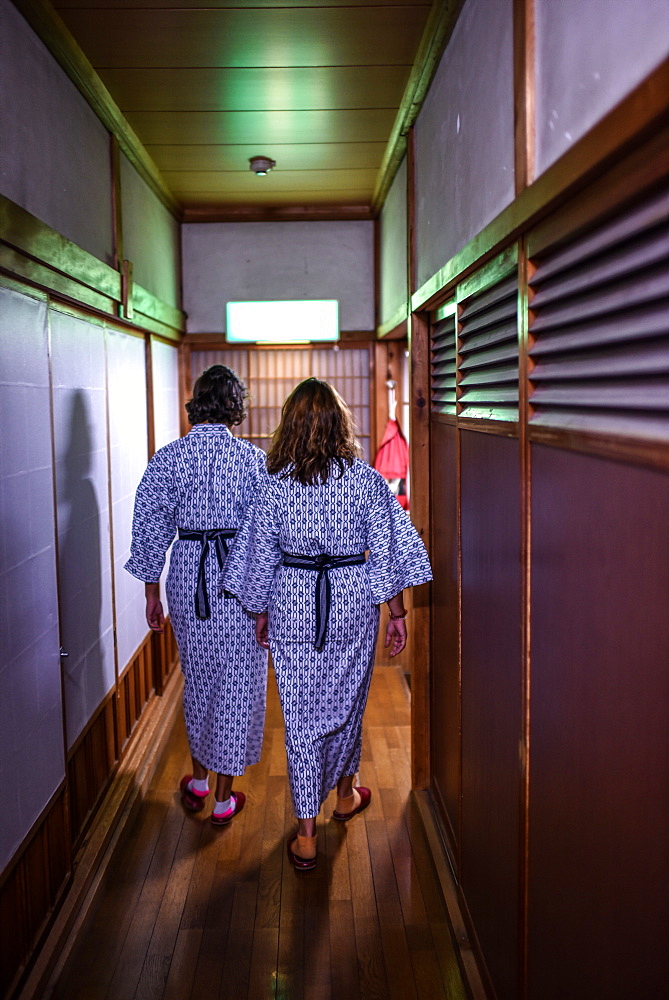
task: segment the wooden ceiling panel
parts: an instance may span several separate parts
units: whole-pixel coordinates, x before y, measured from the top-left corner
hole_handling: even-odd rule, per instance
[[[118,107],[162,173],[162,181],[149,165],[155,188],[166,197],[163,180],[189,218],[204,217],[220,208],[223,215],[252,213],[269,218],[273,212],[326,214],[338,206],[342,217],[369,217],[380,171],[387,173],[387,145],[404,120],[398,108],[411,106],[414,82],[421,75],[414,65],[447,8],[458,0],[292,0],[208,1],[205,7],[200,0],[66,0],[55,7],[112,97],[111,121],[118,121]],[[265,179],[256,178],[248,169],[249,157],[260,154],[274,158],[278,167]],[[143,163],[147,153],[138,147],[135,162]],[[20,0],[38,7],[50,0]],[[130,149],[138,142],[128,129]]]
[[[116,102],[125,111],[268,111],[373,108],[398,108],[411,70],[408,66],[369,66],[365,67],[217,68],[108,68],[100,71],[104,82]]]
[[[262,153],[277,161],[276,174],[283,171],[337,169],[378,169],[382,159],[386,143],[381,142],[310,144],[263,145]],[[249,159],[258,153],[258,145],[150,145],[146,147],[149,154],[162,172],[173,171],[185,172],[190,171],[236,171],[247,168]]]
[[[256,144],[256,153],[264,153],[264,147],[277,143],[299,144],[386,141],[395,118],[395,111],[383,109],[365,109],[353,111],[238,112],[219,113],[185,112],[135,112],[127,114],[127,119],[145,144]]]
[[[224,67],[412,65],[424,26],[425,16],[419,16],[415,7],[383,7],[249,9],[222,10],[200,9],[59,9],[60,14],[98,72],[107,67]]]

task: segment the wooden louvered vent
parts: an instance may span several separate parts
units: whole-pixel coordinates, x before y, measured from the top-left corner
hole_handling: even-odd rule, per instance
[[[530,376],[533,387],[531,425],[653,439],[667,439],[669,430],[669,192],[663,190],[558,249],[542,254],[535,262],[537,269],[530,281],[532,291],[530,332],[535,340],[529,352],[534,363]]]
[[[457,350],[455,304],[448,314],[433,325],[431,332],[431,401],[432,411],[436,413],[456,415],[456,372]]]
[[[459,392],[460,416],[512,421],[518,420],[519,376],[517,306],[518,293],[517,274],[515,268],[512,274],[461,301],[459,344]]]

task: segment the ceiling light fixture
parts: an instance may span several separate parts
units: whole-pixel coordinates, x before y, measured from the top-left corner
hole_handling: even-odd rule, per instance
[[[258,176],[264,176],[272,169],[276,166],[276,161],[266,156],[259,155],[249,158],[250,170]]]

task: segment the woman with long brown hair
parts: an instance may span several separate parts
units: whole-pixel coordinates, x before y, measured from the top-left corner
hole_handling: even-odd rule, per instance
[[[289,776],[298,829],[287,845],[296,870],[308,870],[316,866],[316,817],[331,788],[338,788],[334,818],[346,822],[368,807],[372,793],[364,786],[352,787],[360,760],[363,715],[371,679],[379,620],[379,605],[387,601],[390,612],[385,641],[394,657],[407,643],[402,590],[431,580],[430,565],[422,541],[380,474],[359,459],[350,410],[329,383],[311,377],[298,385],[286,401],[268,456],[269,482],[239,532],[221,579],[223,588],[236,594],[245,608],[257,614],[256,635],[261,646],[271,649],[284,718]]]

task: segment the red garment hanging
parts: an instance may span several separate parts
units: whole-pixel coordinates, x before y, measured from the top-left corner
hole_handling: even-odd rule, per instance
[[[402,506],[405,510],[409,510],[409,498],[406,493],[406,480],[408,476],[409,464],[409,457],[408,444],[396,419],[389,419],[379,448],[374,463],[374,467],[384,478]]]

